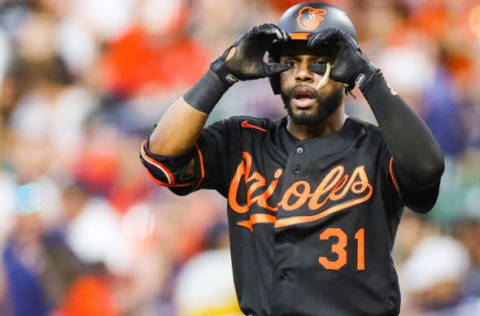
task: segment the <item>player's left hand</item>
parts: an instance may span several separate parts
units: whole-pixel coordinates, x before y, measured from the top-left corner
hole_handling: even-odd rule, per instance
[[[357,43],[346,33],[336,29],[330,28],[311,35],[308,40],[308,45],[313,48],[333,45],[334,56],[334,62],[331,70],[330,79],[347,84],[349,89],[353,89],[355,85],[363,88],[368,81],[372,79],[379,70],[374,64],[370,62],[360,49]],[[326,70],[326,63],[318,63],[308,67],[310,71],[323,75]]]

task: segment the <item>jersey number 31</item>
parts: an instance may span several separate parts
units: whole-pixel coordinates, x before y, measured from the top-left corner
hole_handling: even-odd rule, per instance
[[[320,264],[326,269],[331,270],[339,270],[347,263],[347,259],[348,255],[346,249],[348,241],[348,236],[342,229],[338,228],[328,228],[320,234],[320,240],[328,240],[332,237],[336,237],[338,241],[331,246],[331,251],[337,255],[337,259],[333,261],[324,256],[320,256],[318,260]],[[365,270],[365,244],[364,246],[365,238],[365,229],[361,228],[355,233],[354,237],[356,241],[357,245],[357,264],[356,266],[357,270]]]

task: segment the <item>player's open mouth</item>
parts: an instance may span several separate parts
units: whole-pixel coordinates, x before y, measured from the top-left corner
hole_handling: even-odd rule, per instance
[[[310,88],[306,87],[305,88],[301,87],[296,89],[295,89],[294,93],[293,93],[291,98],[292,102],[292,105],[296,106],[297,108],[304,109],[309,108],[316,100],[314,92]]]

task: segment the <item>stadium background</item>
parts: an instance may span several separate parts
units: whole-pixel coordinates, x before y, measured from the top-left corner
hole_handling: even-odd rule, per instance
[[[284,0],[9,0],[0,0],[0,283],[0,315],[238,315],[231,279],[225,216],[225,201],[215,192],[199,192],[180,199],[149,180],[138,158],[139,145],[166,108],[203,74],[210,62],[252,25],[276,21],[283,9],[298,1]],[[390,83],[426,121],[446,154],[446,169],[437,206],[428,216],[417,216],[407,211],[400,226],[394,253],[403,295],[402,315],[480,315],[480,5],[477,0],[378,0],[366,1],[340,0],[331,2],[348,12],[357,28],[361,46],[369,58],[381,67]],[[223,98],[210,117],[210,122],[238,113],[275,118],[285,114],[280,99],[272,95],[267,79],[236,84]],[[360,92],[355,91],[356,98],[346,98],[348,113],[366,120],[374,120]]]

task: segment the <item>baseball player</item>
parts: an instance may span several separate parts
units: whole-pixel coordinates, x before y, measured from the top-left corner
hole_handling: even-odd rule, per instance
[[[400,307],[399,286],[391,254],[396,232],[404,205],[421,214],[429,211],[435,203],[444,166],[443,154],[434,138],[424,123],[386,82],[381,72],[358,48],[356,31],[348,16],[338,8],[321,2],[305,2],[293,6],[282,15],[278,25],[266,24],[255,27],[243,35],[215,61],[202,79],[169,108],[141,148],[141,160],[154,181],[169,188],[179,196],[201,189],[214,189],[227,198],[232,262],[236,290],[240,307],[245,315],[275,315],[398,315]],[[289,115],[275,121],[261,118],[238,116],[204,127],[208,115],[223,94],[239,80],[250,80],[269,76],[275,94],[280,94]],[[359,87],[379,123],[379,127],[345,116],[343,100],[345,94],[355,87]],[[265,52],[269,53],[269,62],[264,61]]]

